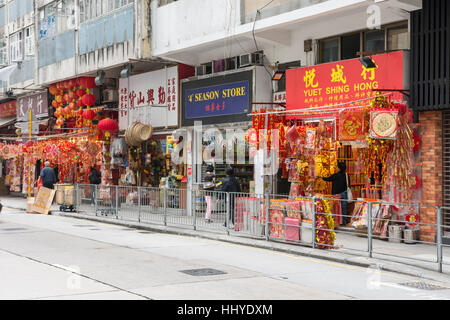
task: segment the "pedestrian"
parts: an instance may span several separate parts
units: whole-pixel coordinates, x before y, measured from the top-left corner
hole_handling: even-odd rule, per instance
[[[345,225],[350,221],[347,221],[347,202],[348,198],[347,189],[348,188],[347,181],[346,165],[345,162],[339,162],[338,167],[339,171],[329,177],[319,177],[325,181],[332,182],[332,195],[339,195],[341,204],[342,214],[343,225]]]
[[[207,223],[212,223],[211,216],[213,209],[213,199],[214,195],[213,192],[217,186],[215,174],[214,176],[214,168],[212,165],[208,165],[206,169],[205,182],[203,188],[205,191],[206,212],[205,217],[205,222]]]
[[[235,211],[234,213],[235,205],[235,201],[236,193],[241,192],[241,188],[239,182],[234,176],[234,172],[233,168],[229,167],[226,170],[226,174],[227,176],[222,185],[221,191],[226,192],[230,194],[230,201],[228,206],[229,210],[229,218],[232,222],[233,226],[234,225],[235,219]],[[225,220],[224,227],[227,227],[227,220]]]
[[[96,201],[97,195],[97,184],[98,186],[101,182],[101,175],[95,167],[94,165],[92,168],[91,166],[90,172],[88,178],[91,185],[91,190],[92,200],[91,204],[94,205]]]
[[[42,170],[40,175],[42,179],[43,188],[44,187],[50,189],[54,189],[54,185],[57,181],[55,173],[53,169],[51,168],[50,163],[51,162],[47,161],[45,162],[45,166]]]

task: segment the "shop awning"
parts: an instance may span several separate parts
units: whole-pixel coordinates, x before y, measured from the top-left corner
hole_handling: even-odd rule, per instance
[[[10,117],[6,118],[1,118],[0,121],[0,128],[5,127],[12,124],[16,121],[16,117]]]

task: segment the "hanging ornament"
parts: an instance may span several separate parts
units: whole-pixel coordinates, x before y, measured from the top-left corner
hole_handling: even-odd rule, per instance
[[[95,81],[95,77],[83,77],[79,78],[79,80],[80,85],[84,88],[91,89],[95,87],[96,86]]]
[[[94,119],[96,114],[95,113],[95,112],[89,109],[85,109],[87,110],[84,110],[82,115],[84,119],[88,120],[92,120]]]
[[[104,133],[106,139],[109,140],[111,136],[111,134],[115,133],[119,128],[118,122],[109,118],[108,118],[101,120],[98,124],[98,129]]]
[[[89,94],[85,94],[82,98],[82,101],[85,106],[93,106],[95,103],[95,96],[91,94],[87,93]]]
[[[55,96],[60,94],[62,92],[56,87],[55,83],[53,86],[52,84],[49,88],[49,91],[51,95]]]

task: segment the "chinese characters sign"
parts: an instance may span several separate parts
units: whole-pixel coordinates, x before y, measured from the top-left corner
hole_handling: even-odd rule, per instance
[[[125,129],[135,121],[139,121],[145,124],[150,124],[154,127],[178,126],[178,67],[171,68],[163,69],[134,76],[127,79],[120,79],[119,98],[119,126],[121,130]]]
[[[4,103],[0,104],[0,118],[6,118],[16,116],[16,101],[14,100],[15,101],[11,101]]]
[[[241,114],[249,111],[249,81],[240,81],[238,82],[229,83],[213,86],[187,90],[184,103],[185,103],[185,118],[190,119],[217,116],[235,114]]]
[[[31,108],[33,116],[41,117],[48,116],[48,100],[47,92],[36,94],[17,99],[17,121],[23,121],[28,114],[28,110]]]
[[[376,89],[404,89],[404,81],[408,80],[403,78],[404,55],[403,51],[390,53],[373,56],[372,59],[377,66],[375,69],[366,69],[358,59],[354,59],[325,64],[309,67],[287,70],[286,75],[286,82],[287,88],[286,92],[287,108],[289,110],[324,107],[370,98],[376,95]],[[402,99],[402,94],[398,92],[394,94],[394,99]]]

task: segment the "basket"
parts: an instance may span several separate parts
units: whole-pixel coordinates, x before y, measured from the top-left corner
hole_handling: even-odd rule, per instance
[[[150,139],[152,135],[152,127],[149,125],[145,125],[141,123],[135,123],[131,131],[131,138],[140,143],[141,143]]]

